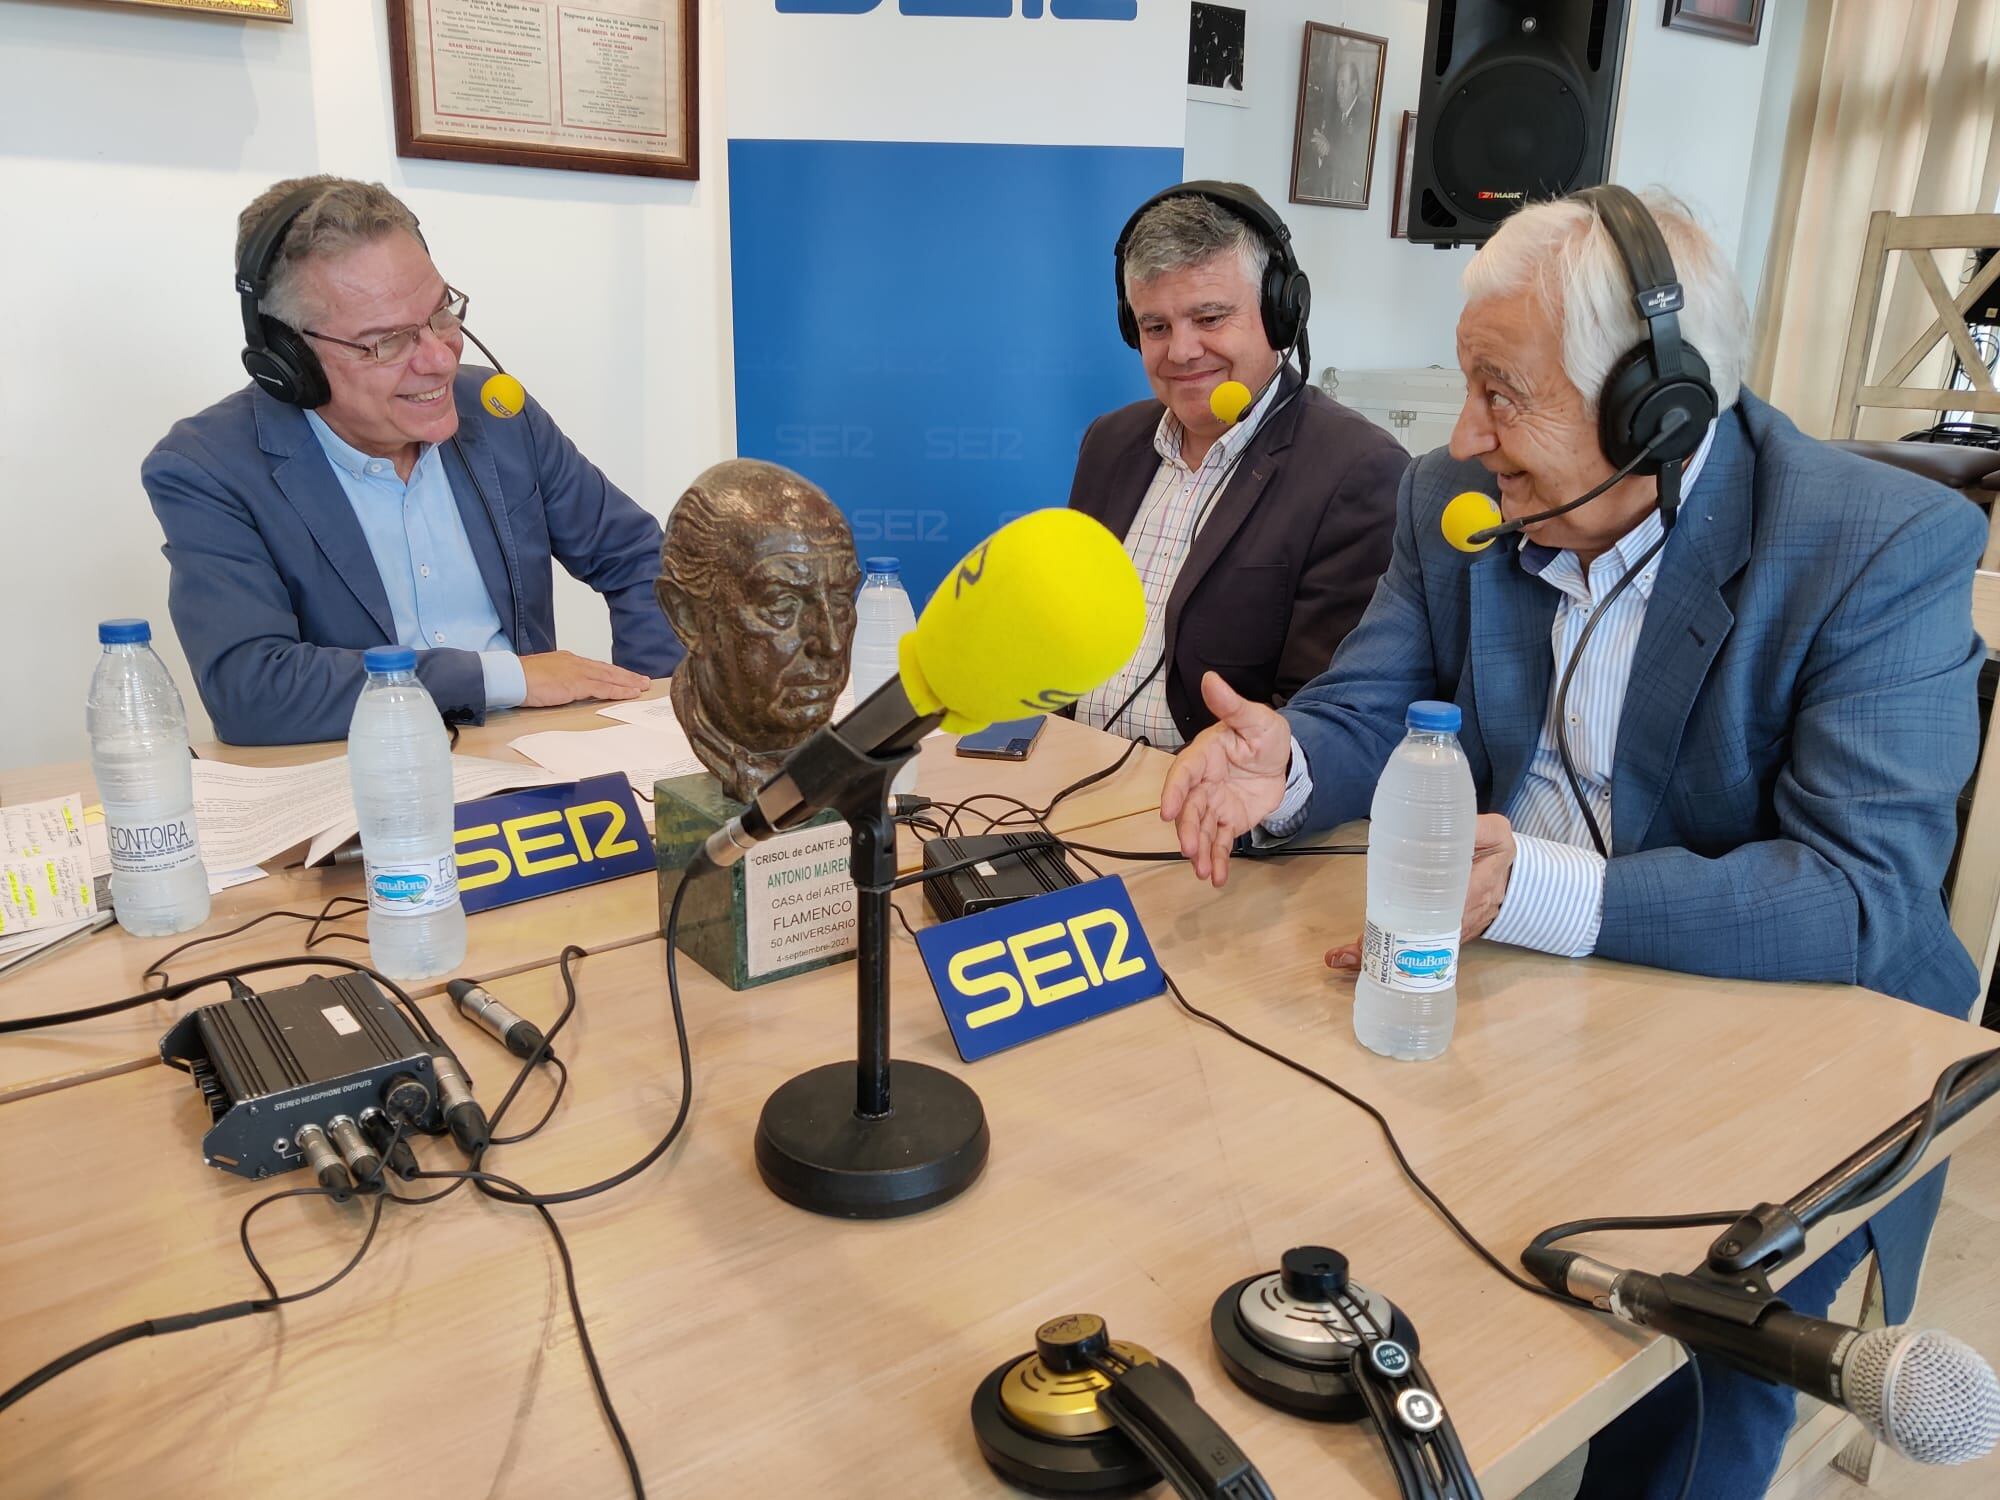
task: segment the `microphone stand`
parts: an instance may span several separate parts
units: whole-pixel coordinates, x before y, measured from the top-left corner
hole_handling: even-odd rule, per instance
[[[850,870],[857,893],[857,1059],[813,1068],[781,1085],[765,1103],[755,1136],[755,1160],[766,1185],[782,1199],[813,1212],[848,1218],[888,1218],[917,1213],[953,1198],[976,1179],[988,1159],[989,1133],[979,1096],[953,1073],[908,1060],[892,1065],[889,1036],[891,890],[897,875],[897,830],[890,801],[895,775],[916,751],[915,745],[880,756],[860,751],[829,726],[815,734],[789,762],[785,771],[814,804],[839,811],[851,827]]]
[[[1946,1073],[1932,1099],[1913,1110],[1783,1204],[1762,1203],[1724,1230],[1709,1249],[1705,1270],[1718,1277],[1740,1282],[1747,1273],[1764,1276],[1803,1252],[1806,1232],[1826,1218],[1881,1196],[1907,1176],[1932,1138],[2000,1091],[2000,1048],[1962,1060]]]

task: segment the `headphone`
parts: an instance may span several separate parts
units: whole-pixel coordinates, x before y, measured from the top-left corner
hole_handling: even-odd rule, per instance
[[[1124,263],[1129,240],[1141,218],[1154,206],[1175,197],[1199,197],[1250,223],[1271,250],[1260,289],[1260,309],[1267,340],[1274,350],[1290,350],[1302,337],[1311,307],[1310,281],[1297,262],[1288,227],[1259,194],[1245,185],[1212,180],[1198,180],[1171,186],[1148,199],[1129,217],[1117,240],[1114,252],[1114,278],[1118,327],[1127,346],[1138,349],[1141,333],[1125,292]]]
[[[280,201],[246,240],[238,260],[234,282],[240,298],[245,340],[241,361],[250,377],[278,401],[308,409],[324,405],[331,396],[323,365],[302,334],[260,310],[260,304],[269,287],[272,268],[285,237],[294,221],[322,195],[324,183],[299,188]]]
[[[1626,353],[1608,374],[1598,404],[1600,446],[1614,468],[1655,475],[1667,464],[1685,462],[1698,448],[1720,410],[1704,357],[1681,337],[1677,314],[1685,302],[1669,250],[1654,218],[1636,195],[1621,185],[1605,184],[1575,194],[1594,207],[1618,251],[1634,290],[1634,305],[1648,328],[1646,339]]]

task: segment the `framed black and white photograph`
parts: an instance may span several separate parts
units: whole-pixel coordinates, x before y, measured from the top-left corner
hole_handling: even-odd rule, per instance
[[[1664,25],[1669,28],[1689,30],[1754,46],[1759,41],[1763,0],[1665,0]]]
[[[1368,204],[1387,39],[1309,21],[1305,26],[1290,194],[1291,202],[1360,209]]]
[[[1187,91],[1189,100],[1247,108],[1250,102],[1244,88],[1245,72],[1246,10],[1236,7],[1196,2],[1191,7]]]

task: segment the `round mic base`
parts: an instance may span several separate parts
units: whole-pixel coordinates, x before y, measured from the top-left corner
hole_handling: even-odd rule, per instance
[[[974,1182],[987,1162],[990,1136],[979,1096],[956,1076],[920,1063],[900,1060],[890,1063],[890,1112],[874,1118],[857,1114],[857,1063],[843,1062],[817,1067],[784,1083],[767,1099],[756,1132],[755,1158],[766,1186],[787,1202],[816,1213],[847,1218],[892,1218],[918,1213],[952,1199]]]

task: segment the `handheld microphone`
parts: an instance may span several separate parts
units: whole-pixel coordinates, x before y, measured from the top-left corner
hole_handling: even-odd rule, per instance
[[[504,419],[518,415],[525,405],[525,391],[520,381],[507,372],[490,350],[468,326],[461,325],[461,330],[495,367],[495,372],[482,385],[480,395],[481,405],[495,416]]]
[[[1673,435],[1688,420],[1682,411],[1669,412],[1658,433],[1634,457],[1586,493],[1559,506],[1512,520],[1503,520],[1496,502],[1482,492],[1465,491],[1448,503],[1439,522],[1447,543],[1458,550],[1470,553],[1481,551],[1495,540],[1520,533],[1526,528],[1568,513],[1593,500],[1630,475]],[[1661,511],[1664,524],[1671,529],[1678,500],[1677,486],[1669,503],[1663,483]]]
[[[1981,1355],[1961,1341],[1941,1332],[1901,1326],[1865,1331],[1793,1312],[1777,1298],[1747,1295],[1723,1284],[1675,1275],[1662,1277],[1611,1266],[1575,1252],[1532,1246],[1522,1254],[1523,1264],[1553,1291],[1591,1303],[1621,1320],[1667,1334],[1765,1380],[1784,1385],[1849,1411],[1899,1454],[1926,1464],[1959,1464],[1984,1456],[2000,1441],[2000,1382]]]
[[[545,1043],[539,1028],[504,1005],[477,983],[462,979],[453,979],[447,985],[448,994],[461,1013],[501,1042],[512,1055],[526,1059]]]
[[[688,873],[735,864],[755,843],[801,824],[852,790],[858,770],[879,769],[904,760],[934,726],[964,734],[998,720],[1060,709],[1109,679],[1132,656],[1144,628],[1144,600],[1139,575],[1120,541],[1100,523],[1078,511],[1058,508],[1033,511],[1007,524],[968,554],[933,594],[913,630],[899,644],[899,673],[840,721],[809,738],[762,788],[746,811],[710,836]]]

